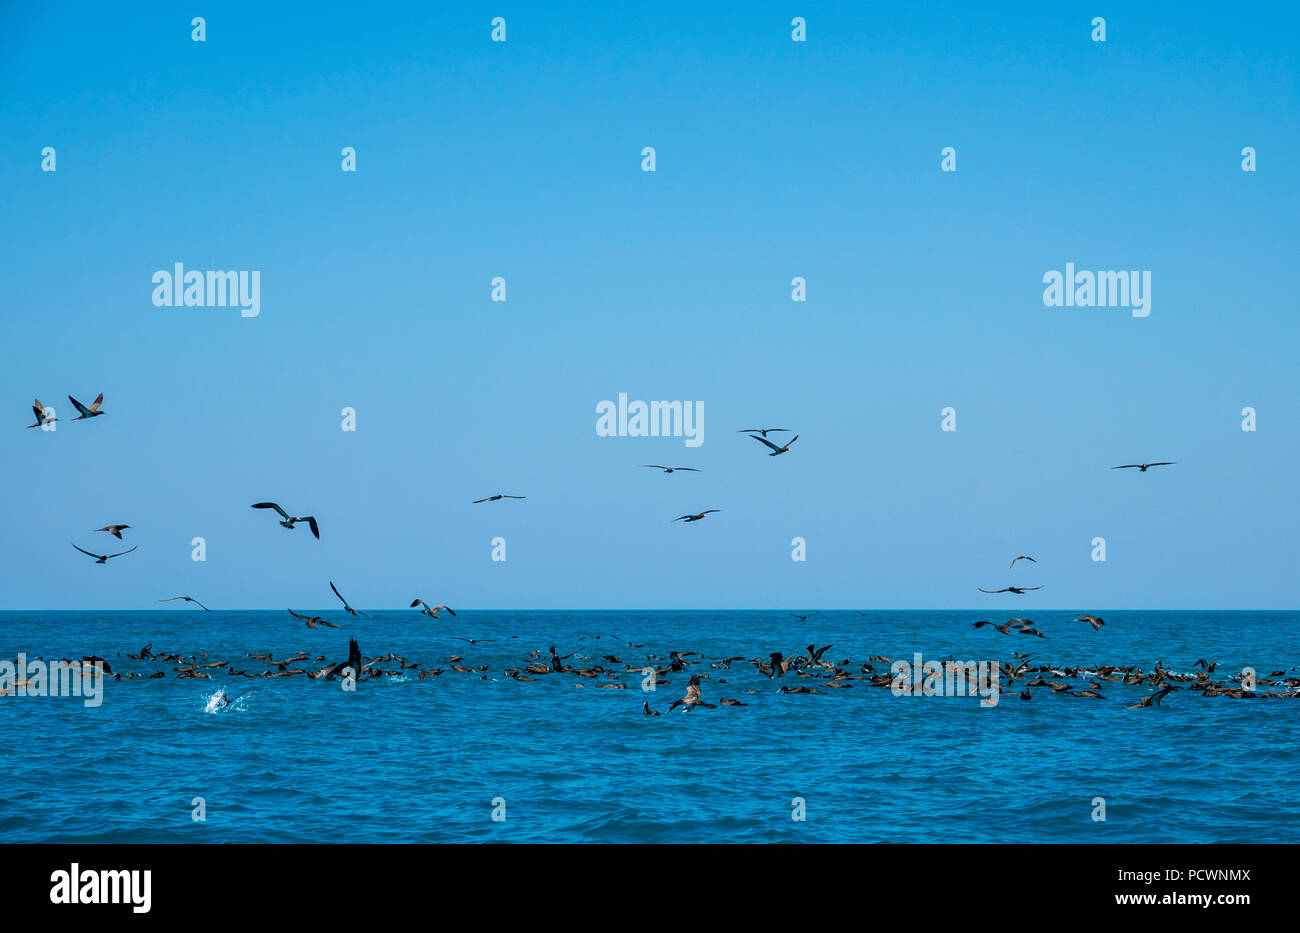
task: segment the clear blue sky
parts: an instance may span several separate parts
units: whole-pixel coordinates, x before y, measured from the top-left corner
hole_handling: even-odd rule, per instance
[[[218,608],[333,607],[329,578],[360,608],[402,607],[416,595],[460,607],[699,607],[1296,608],[1300,587],[1296,553],[1298,88],[1296,4],[823,5],[798,3],[602,5],[422,4],[399,14],[380,5],[154,4],[130,9],[40,3],[0,9],[0,333],[3,398],[0,608],[153,608],[158,597],[189,592]],[[260,269],[262,313],[153,307],[151,275],[180,261],[192,269]],[[1043,307],[1042,275],[1070,261],[1079,268],[1152,270],[1153,312]],[[705,402],[705,441],[597,437],[595,406],[618,396]],[[105,417],[26,432],[33,395],[72,418],[69,392],[87,403],[103,390]],[[107,522],[128,522],[139,551],[100,567],[68,547],[108,548]],[[798,429],[800,442],[776,459],[735,430],[763,423]],[[321,520],[321,542],[247,507],[266,498]],[[1046,587],[1020,600],[976,593],[1012,582]],[[1139,460],[1179,461],[1144,475],[1108,467]],[[665,476],[637,465],[672,462],[705,472]],[[791,16],[807,17],[808,43],[790,42]],[[723,511],[691,526],[670,519],[709,507]],[[1107,43],[1090,42],[1092,16],[1107,16]],[[488,41],[494,15],[507,17],[507,43]],[[191,15],[207,17],[207,42],[190,41]],[[526,500],[469,505],[495,491],[528,495]],[[807,277],[808,302],[790,301],[791,277]],[[357,148],[358,172],[340,171],[341,147]],[[940,172],[942,147],[957,148],[958,172]],[[489,282],[506,277],[509,301],[491,303]],[[1242,147],[1257,148],[1259,171],[1240,171]],[[657,172],[640,171],[642,146],[657,148]],[[956,407],[958,431],[940,432],[942,407]],[[1090,560],[1092,537],[1107,538],[1108,562]],[[790,560],[792,537],[807,538],[808,561]],[[357,409],[357,432],[340,431],[342,407]],[[207,562],[190,560],[192,537],[207,538]],[[39,171],[44,146],[56,147],[57,172]],[[1258,409],[1258,431],[1239,429],[1246,405]],[[489,560],[496,535],[507,539],[507,562]]]

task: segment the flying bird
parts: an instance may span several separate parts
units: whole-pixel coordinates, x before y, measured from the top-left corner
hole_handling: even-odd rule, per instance
[[[78,417],[72,420],[82,420],[98,416],[104,414],[105,412],[98,410],[103,400],[103,393],[101,392],[89,408],[83,405],[70,395],[68,397],[70,401],[77,409],[81,413]]]
[[[1019,555],[1012,560],[1009,566],[1009,569],[1013,567],[1016,562],[1023,559],[1032,562],[1037,562],[1033,557],[1026,555]]]
[[[56,422],[57,418],[46,414],[47,410],[38,399],[35,399],[33,409],[37,421],[32,425],[26,426],[30,428],[40,427],[46,424]]]
[[[772,452],[768,456],[777,456],[788,451],[791,445],[798,440],[798,434],[782,447],[778,447],[764,437],[754,434],[749,434],[752,438],[770,448]]]
[[[678,471],[684,471],[699,472],[701,471],[695,468],[673,467],[658,465],[642,465],[646,467],[660,469],[669,474]]]
[[[306,627],[313,628],[323,625],[329,627],[341,627],[340,625],[327,621],[320,617],[316,616],[308,616],[297,613],[291,609],[286,610],[296,618],[301,619],[305,621]]]
[[[74,544],[71,545],[82,553],[95,558],[97,563],[102,564],[106,563],[109,559],[129,553],[135,550],[139,546],[134,546],[126,551],[116,553],[107,555],[98,555],[80,548]]]
[[[1017,594],[1022,594],[1026,592],[1043,588],[1041,585],[1034,587],[1024,587],[1010,586],[995,590],[989,590],[982,588],[977,588],[982,592],[990,594],[994,594],[1006,592]]]
[[[1090,624],[1094,630],[1099,630],[1100,627],[1105,624],[1101,618],[1088,615],[1083,615],[1074,621],[1084,621]]]
[[[1141,472],[1145,472],[1151,467],[1163,465],[1172,465],[1176,463],[1171,461],[1164,461],[1160,462],[1122,465],[1110,468],[1115,469],[1138,468]]]
[[[111,534],[120,540],[123,538],[121,531],[130,528],[131,526],[124,524],[112,524],[96,530],[97,531],[103,531]]]
[[[193,597],[187,595],[185,596],[175,596],[170,598],[158,600],[161,602],[173,601],[179,599],[189,602],[194,602],[206,611],[211,611],[210,609]]]
[[[983,620],[979,621],[973,623],[973,627],[978,628],[988,626],[993,628],[1004,635],[1009,635],[1008,628],[1014,624],[1020,623],[1023,620],[1013,619],[1001,625],[997,625],[991,622]]]
[[[341,595],[331,580],[330,582],[331,588],[336,596],[340,601],[342,603],[345,610],[354,617],[366,615],[366,614],[353,609]]]
[[[790,429],[774,428],[766,428],[764,429],[743,429],[737,432],[738,433],[760,434],[764,437],[770,432],[783,432],[788,433]]]
[[[251,507],[257,509],[274,509],[283,519],[280,524],[291,531],[297,522],[307,522],[314,537],[320,538],[317,521],[313,516],[295,517],[290,516],[277,504],[273,502],[254,503]]]
[[[820,614],[820,610],[806,615],[802,615],[791,613],[788,614],[802,622],[816,615]]]
[[[688,523],[701,520],[708,514],[721,511],[716,509],[711,509],[703,512],[691,515],[684,515],[672,520],[674,521],[683,520]]]
[[[477,500],[473,500],[472,504],[478,504],[484,502],[501,500],[502,499],[525,499],[527,496],[520,496],[501,494],[497,494]]]
[[[421,613],[431,616],[433,618],[439,618],[439,613],[444,609],[454,617],[457,615],[450,607],[443,605],[439,605],[431,608],[421,599],[417,598],[411,603],[410,608],[414,608],[417,606],[422,606]]]

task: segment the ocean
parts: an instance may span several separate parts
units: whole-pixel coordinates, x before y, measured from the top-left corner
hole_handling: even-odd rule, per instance
[[[403,608],[356,620],[337,610],[317,613],[343,627],[309,629],[282,611],[0,612],[0,660],[103,656],[116,673],[166,671],[164,679],[107,679],[99,706],[75,697],[0,696],[0,841],[84,843],[387,842],[1185,843],[1295,841],[1300,834],[1300,699],[1235,699],[1176,688],[1158,707],[1125,709],[1153,690],[1104,680],[1100,700],[1033,687],[1029,702],[1017,698],[1030,674],[990,708],[973,696],[903,696],[852,678],[842,690],[793,671],[771,680],[746,659],[715,669],[709,660],[801,654],[811,642],[852,675],[866,662],[885,674],[891,665],[868,658],[1015,661],[1011,652],[1029,653],[1029,665],[1134,665],[1191,674],[1198,659],[1216,662],[1219,683],[1247,668],[1297,677],[1300,612],[1094,611],[1107,622],[1099,632],[1075,620],[1078,611],[1030,611],[1013,598],[998,601],[998,611],[827,611],[801,621],[782,611],[465,611],[435,620]],[[393,653],[420,664],[399,676],[362,679],[350,692],[338,681],[234,676],[218,668],[211,679],[178,678],[174,663],[128,659],[149,643],[154,653],[206,656],[254,674],[269,668],[248,654],[324,656],[329,662],[346,661],[350,636],[366,658]],[[545,662],[551,644],[572,668],[603,666],[618,677],[547,673],[516,681],[505,670]],[[639,671],[649,653],[665,661],[670,650],[683,652],[688,667],[647,693]],[[700,674],[703,700],[737,699],[747,705],[667,712],[693,672]],[[972,628],[975,619],[1004,620],[1024,613],[1047,638]],[[782,694],[780,685],[814,687],[819,694]],[[232,703],[220,708],[212,698],[224,689]],[[418,672],[436,666],[444,673],[420,680]],[[644,701],[663,715],[643,715]]]

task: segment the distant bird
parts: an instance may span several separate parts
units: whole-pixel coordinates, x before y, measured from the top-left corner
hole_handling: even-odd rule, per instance
[[[131,526],[123,524],[119,525],[115,524],[96,529],[96,531],[103,531],[111,534],[120,540],[124,538],[120,532],[130,528]]]
[[[749,434],[752,438],[770,448],[772,452],[768,456],[777,456],[788,451],[791,445],[798,440],[798,434],[782,447],[778,447],[763,436],[753,434]]]
[[[699,706],[715,710],[715,705],[704,702],[701,698],[701,683],[699,674],[695,674],[690,677],[685,695],[671,704],[668,710],[670,712],[679,705],[689,709]]]
[[[1026,592],[1043,588],[1041,585],[1034,587],[1022,587],[1010,586],[995,590],[989,590],[982,588],[978,588],[982,592],[992,594],[1007,592],[1018,594],[1022,594]]]
[[[316,616],[308,616],[297,613],[291,609],[286,610],[296,618],[304,620],[307,628],[314,628],[322,625],[328,627],[341,627],[340,625],[327,621],[320,617]]]
[[[1026,555],[1019,555],[1012,560],[1009,566],[1009,569],[1013,567],[1016,562],[1023,559],[1033,562],[1037,562],[1033,557]]]
[[[774,428],[767,428],[765,429],[743,429],[737,432],[738,433],[760,434],[764,437],[770,432],[783,432],[788,433],[790,429]]]
[[[991,622],[983,620],[979,621],[973,623],[973,627],[978,628],[988,626],[993,628],[1005,636],[1010,634],[1007,630],[1009,627],[1021,621],[1022,620],[1013,619],[1001,625],[997,625]]]
[[[525,499],[527,496],[520,496],[500,494],[498,494],[476,500],[473,500],[472,504],[478,504],[483,502],[494,501],[507,498],[512,499]]]
[[[439,605],[431,608],[421,599],[416,598],[411,604],[409,608],[414,608],[417,606],[423,606],[421,612],[434,618],[439,618],[439,613],[444,609],[454,617],[456,614],[450,607],[443,605]]]
[[[81,413],[78,417],[72,420],[81,420],[99,416],[105,413],[99,410],[103,400],[103,393],[101,392],[89,408],[83,405],[70,395],[68,397],[70,401],[77,409]]]
[[[366,614],[353,609],[341,595],[331,580],[330,583],[331,588],[336,596],[340,601],[342,603],[345,610],[354,617],[366,615]]]
[[[1099,628],[1105,624],[1103,619],[1085,614],[1075,619],[1075,621],[1084,621],[1090,624],[1094,630],[1099,630]]]
[[[1041,638],[1047,638],[1044,634],[1031,625],[1026,624],[1021,626],[1018,630],[1020,634],[1024,634],[1034,636]]]
[[[688,523],[701,520],[708,514],[721,511],[716,509],[711,509],[703,512],[691,515],[684,515],[672,520],[675,521],[683,520]]]
[[[649,706],[648,701],[643,703],[643,714],[649,716],[658,716],[661,714],[657,711],[651,710]]]
[[[1111,469],[1116,469],[1137,468],[1142,472],[1146,472],[1150,467],[1164,465],[1172,465],[1176,463],[1171,461],[1136,464],[1129,464],[1112,467]]]
[[[173,601],[179,599],[189,602],[194,602],[206,611],[211,611],[210,609],[196,599],[187,595],[185,596],[175,596],[170,598],[158,600],[161,602]]]
[[[71,545],[82,553],[95,558],[97,563],[102,564],[106,563],[109,559],[129,553],[135,550],[138,546],[133,547],[125,551],[107,555],[98,555],[80,548],[74,544]]]
[[[665,472],[670,474],[677,471],[684,471],[699,472],[701,471],[695,468],[673,467],[658,465],[643,465],[644,467],[661,469]]]
[[[277,504],[273,502],[254,503],[251,507],[257,509],[273,509],[282,516],[281,525],[291,531],[297,522],[307,522],[314,537],[320,538],[318,525],[314,516],[294,517],[290,516]]]
[[[821,613],[820,610],[806,615],[802,615],[790,613],[791,616],[797,619],[802,622]]]
[[[1167,685],[1160,690],[1140,699],[1139,703],[1125,707],[1125,709],[1144,708],[1160,705],[1160,700],[1175,688],[1171,685]]]
[[[37,421],[32,425],[26,427],[31,428],[40,427],[46,424],[56,422],[57,418],[46,414],[47,410],[38,399],[35,399],[33,409]]]

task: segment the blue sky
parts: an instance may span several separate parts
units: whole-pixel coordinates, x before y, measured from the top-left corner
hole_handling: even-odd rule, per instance
[[[131,13],[52,3],[0,10],[0,344],[4,345],[0,608],[156,608],[156,598],[188,592],[219,608],[332,607],[331,578],[358,608],[402,607],[417,595],[461,608],[1079,608],[1296,608],[1300,588],[1296,552],[1297,151],[1296,6],[1005,4],[890,7],[755,3],[724,6],[468,5],[400,11],[352,6],[142,5]],[[261,270],[261,312],[153,307],[151,275],[178,262],[191,269]],[[1042,275],[1065,267],[1151,270],[1153,311],[1044,307]],[[597,437],[595,405],[623,391],[633,399],[702,400],[705,440]],[[26,432],[33,395],[71,419],[68,393],[87,403],[103,390],[105,417]],[[107,548],[107,522],[129,522],[136,553],[99,567],[68,547]],[[735,430],[765,423],[799,431],[791,454],[774,458]],[[266,498],[321,520],[321,542],[247,507]],[[1017,601],[975,591],[1012,582],[1046,587]],[[1108,468],[1142,459],[1179,462],[1145,474]],[[670,462],[704,471],[667,476],[637,465]],[[691,526],[670,519],[708,507],[723,511]],[[525,502],[469,503],[496,491],[527,495]],[[207,42],[191,42],[191,15],[207,17]],[[808,42],[789,40],[793,15],[807,18]],[[956,147],[958,172],[940,172],[942,147]],[[790,301],[792,277],[807,278],[808,302]],[[489,41],[495,15],[507,17],[507,43]],[[358,172],[340,171],[342,147],[356,147]],[[1258,172],[1240,171],[1242,147],[1256,147]],[[508,301],[490,302],[492,277],[506,277]],[[1107,42],[1089,40],[1095,15],[1107,17]],[[957,432],[939,430],[944,406],[957,409]],[[807,562],[790,560],[792,537],[807,539]],[[1258,431],[1241,431],[1242,407],[1257,409]],[[641,172],[642,147],[656,147],[657,171]],[[57,149],[57,172],[40,171],[43,147]],[[1107,562],[1090,560],[1094,536],[1107,539]],[[192,537],[207,539],[207,561],[191,561]],[[339,429],[344,406],[357,409],[357,431]],[[490,560],[495,536],[507,539],[507,561]]]

